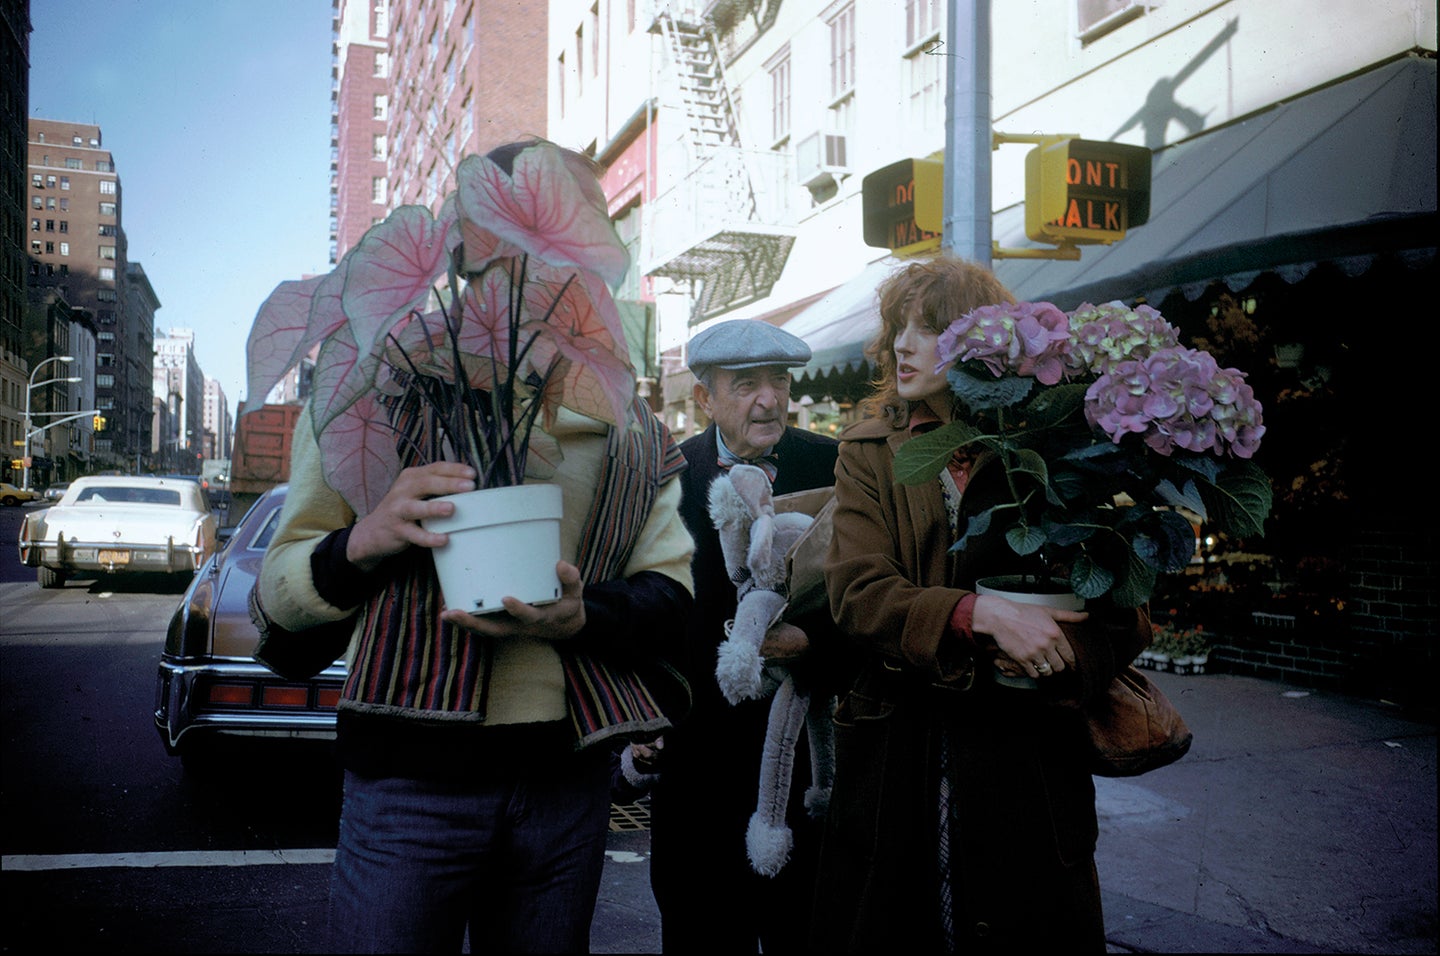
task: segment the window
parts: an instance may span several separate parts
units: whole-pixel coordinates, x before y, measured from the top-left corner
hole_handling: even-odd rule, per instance
[[[45,232],[55,232],[55,220],[51,219],[45,219]]]
[[[83,168],[82,165],[81,160],[77,158],[65,158],[65,168],[78,170]]]
[[[929,41],[937,37],[941,21],[941,0],[906,0],[906,45],[907,49]]]
[[[58,224],[58,231],[62,233],[68,233],[68,220],[60,220]]]
[[[598,3],[591,7],[589,14],[589,23],[591,35],[590,40],[590,67],[592,76],[598,76],[599,46],[599,7]]]
[[[97,356],[97,365],[100,367],[114,367],[114,353],[99,353]]]
[[[855,43],[854,28],[855,12],[853,4],[848,6],[829,23],[830,43],[830,94],[833,99],[839,98],[852,89],[855,84]]]
[[[386,157],[386,136],[383,134],[374,134],[372,138],[372,158],[376,160],[384,160]]]
[[[790,63],[788,46],[769,69],[771,85],[772,139],[778,141],[784,139],[790,133]]]
[[[99,172],[114,172],[114,166],[113,162],[105,160],[97,160],[95,163],[95,170]]]
[[[64,212],[69,211],[69,198],[63,198],[59,200],[59,211]],[[54,208],[54,206],[47,203],[47,208]]]
[[[584,29],[583,24],[576,29],[575,40],[575,63],[577,71],[577,79],[576,90],[577,96],[583,96],[584,52]]]
[[[115,338],[114,332],[99,332],[97,335],[97,344],[103,345],[110,348]]]
[[[101,245],[98,250],[99,258],[103,260],[114,260],[116,257],[116,247],[112,245]]]
[[[114,217],[116,214],[116,204],[113,202],[101,202],[99,205],[99,214],[103,216]]]
[[[68,256],[70,253],[70,247],[68,242],[61,242],[59,245],[59,254],[62,256]]]
[[[372,203],[383,204],[386,202],[386,180],[382,177],[374,177],[372,180]]]
[[[32,188],[41,189],[45,188],[44,185],[44,181],[42,175],[37,173],[32,175]]]
[[[115,289],[96,289],[96,300],[102,302],[118,302],[118,297]]]
[[[46,254],[53,254],[55,251],[55,246],[54,242],[50,241],[46,241],[44,244],[44,250]]]
[[[41,220],[37,218],[31,220],[31,232],[37,232],[41,231]]]
[[[37,255],[41,254],[42,250],[42,242],[39,240],[32,240],[31,245],[31,253]]]
[[[373,66],[372,75],[376,77],[384,77],[388,75],[388,53],[384,51],[377,51]]]
[[[100,267],[98,270],[98,278],[105,281],[114,281],[115,277],[115,267]]]
[[[565,117],[566,91],[565,83],[566,75],[566,67],[565,54],[562,50],[558,57],[557,64],[557,94],[561,117]]]
[[[45,188],[54,189],[57,183],[55,175],[47,175],[45,178]]]
[[[114,375],[109,373],[97,373],[95,380],[96,388],[114,388]]]
[[[387,96],[383,93],[378,93],[374,95],[372,115],[374,119],[383,120],[387,119]]]
[[[100,237],[113,237],[117,235],[117,227],[112,224],[101,224],[98,228]]]
[[[389,32],[388,9],[388,0],[377,0],[373,7],[374,17],[374,32],[376,36],[386,36]],[[397,39],[400,35],[397,30]]]
[[[60,188],[63,190],[70,190],[70,178],[67,176],[60,176]]]
[[[1142,14],[1147,6],[1156,6],[1155,2],[1146,3],[1135,0],[1077,0],[1077,23],[1081,36],[1087,40],[1101,35]]]
[[[114,195],[117,191],[117,185],[116,181],[110,180],[101,180],[99,184],[99,190],[102,195]]]
[[[905,54],[909,104],[907,120],[911,125],[930,126],[944,122],[944,94],[945,56],[936,55],[935,45],[939,38],[942,9],[940,0],[906,0],[906,50]]]

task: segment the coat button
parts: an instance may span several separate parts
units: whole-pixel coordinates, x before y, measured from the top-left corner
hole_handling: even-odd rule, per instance
[[[988,923],[982,921],[976,923],[974,929],[974,934],[979,937],[983,937],[988,936],[990,929]]]

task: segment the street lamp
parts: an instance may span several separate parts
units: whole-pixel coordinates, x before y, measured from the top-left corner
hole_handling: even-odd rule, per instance
[[[29,491],[30,483],[32,440],[33,430],[32,426],[31,397],[34,389],[60,382],[77,383],[82,381],[81,377],[53,378],[36,384],[35,377],[45,365],[53,362],[68,363],[74,362],[74,356],[63,355],[49,357],[36,364],[30,375],[26,395],[24,419],[24,443],[22,487]]]

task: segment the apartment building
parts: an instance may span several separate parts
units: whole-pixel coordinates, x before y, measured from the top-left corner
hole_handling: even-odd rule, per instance
[[[157,412],[152,427],[152,455],[157,470],[176,473],[198,474],[200,461],[205,457],[205,379],[194,353],[194,331],[187,328],[176,328],[155,336],[152,384]]]
[[[26,308],[26,183],[25,154],[27,135],[30,24],[28,3],[23,0],[0,0],[0,442],[5,448],[0,457],[0,480],[14,482],[21,472],[11,469],[22,438],[24,395],[30,369],[21,349],[23,319]]]
[[[203,416],[203,442],[201,450],[205,458],[226,459],[230,458],[233,435],[233,423],[226,395],[220,382],[207,376],[204,380]]]
[[[103,146],[100,126],[34,118],[29,121],[28,165],[29,175],[28,227],[29,283],[34,287],[57,290],[75,308],[93,316],[97,341],[96,359],[92,371],[96,406],[104,410],[108,426],[103,434],[92,436],[96,467],[132,468],[150,446],[151,328],[159,302],[141,270],[133,271],[127,257],[123,230],[121,184],[112,155]],[[92,446],[89,420],[81,419],[82,445]]]

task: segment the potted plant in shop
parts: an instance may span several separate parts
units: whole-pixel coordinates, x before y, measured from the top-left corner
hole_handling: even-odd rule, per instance
[[[1023,302],[975,309],[942,332],[937,348],[941,367],[954,362],[947,377],[964,415],[903,445],[895,460],[896,479],[905,484],[932,480],[960,448],[977,455],[976,470],[998,460],[1010,491],[1008,501],[970,517],[954,547],[958,550],[992,531],[1001,532],[1012,550],[1032,565],[1020,588],[1061,575],[1064,590],[1084,600],[1108,595],[1118,606],[1137,607],[1150,599],[1158,572],[1184,569],[1195,551],[1195,529],[1184,509],[1216,531],[1237,536],[1261,535],[1272,499],[1268,478],[1251,459],[1264,432],[1260,408],[1240,371],[1219,368],[1209,353],[1181,347],[1176,329],[1148,306],[1084,305],[1068,315],[1049,303]]]
[[[262,395],[317,347],[307,410],[318,444],[324,477],[359,516],[375,509],[403,467],[441,460],[466,461],[478,470],[477,492],[455,496],[456,516],[428,527],[451,533],[451,544],[434,552],[447,604],[480,612],[499,609],[503,594],[539,601],[559,594],[553,571],[558,557],[559,487],[541,483],[554,472],[559,449],[543,431],[563,407],[616,426],[626,424],[634,401],[635,379],[619,315],[607,284],[619,284],[629,257],[608,216],[606,201],[588,159],[545,141],[532,141],[465,158],[456,169],[456,189],[434,215],[424,206],[401,206],[369,231],[329,274],[279,284],[258,311],[247,345],[249,394]],[[554,549],[539,549],[528,526],[523,549],[480,542],[487,573],[447,575],[444,564],[462,545],[459,527],[475,500],[514,526],[520,498],[541,497],[541,520],[555,525]],[[522,588],[507,571],[536,571],[543,579],[536,588]],[[480,594],[458,594],[459,581],[492,585]]]

